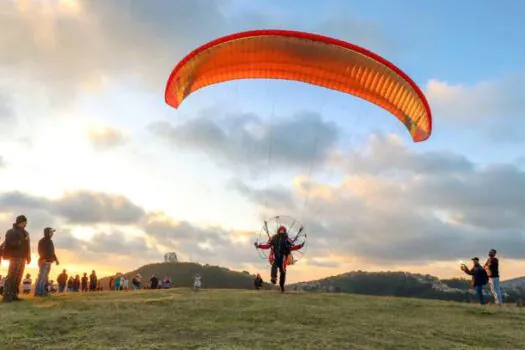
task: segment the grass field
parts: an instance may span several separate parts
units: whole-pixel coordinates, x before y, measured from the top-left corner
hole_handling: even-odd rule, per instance
[[[334,294],[282,294],[272,291],[257,292],[253,291],[207,290],[196,293],[186,288],[160,291],[114,292],[52,296],[45,299],[33,299],[11,304],[0,304],[0,349],[313,349],[525,349],[525,310],[511,306],[503,308],[426,300]]]

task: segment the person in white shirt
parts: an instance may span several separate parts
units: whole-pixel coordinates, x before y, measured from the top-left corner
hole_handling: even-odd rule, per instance
[[[30,274],[26,274],[26,276],[22,283],[23,283],[23,294],[30,294],[31,290],[32,282],[31,276]]]
[[[194,278],[194,290],[200,290],[202,287],[202,277],[198,274],[196,274]]]

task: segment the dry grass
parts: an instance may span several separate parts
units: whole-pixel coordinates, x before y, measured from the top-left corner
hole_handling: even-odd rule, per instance
[[[146,291],[123,293],[110,292],[49,297],[45,299],[29,299],[21,303],[0,304],[0,349],[263,349],[484,349],[525,349],[525,311],[509,306],[502,308],[426,300],[333,294],[308,294],[223,290],[207,290],[197,293],[184,288],[165,291]]]

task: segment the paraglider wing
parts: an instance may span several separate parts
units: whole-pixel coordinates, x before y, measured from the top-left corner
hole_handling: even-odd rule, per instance
[[[188,95],[206,86],[236,79],[279,79],[299,81],[347,93],[364,99],[379,106],[395,115],[407,128],[415,142],[423,141],[429,138],[432,130],[431,110],[425,97],[420,89],[405,73],[385,59],[361,47],[332,38],[310,33],[282,30],[254,30],[231,35],[214,40],[194,50],[178,63],[168,79],[165,94],[166,103],[176,109]]]

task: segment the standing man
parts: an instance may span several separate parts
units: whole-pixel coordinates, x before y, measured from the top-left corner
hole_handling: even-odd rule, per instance
[[[26,262],[28,265],[31,261],[31,257],[29,233],[25,229],[27,222],[27,218],[23,215],[16,217],[16,221],[11,229],[7,231],[5,236],[4,257],[9,260],[9,265],[8,274],[5,283],[3,301],[6,302],[19,301],[18,292],[24,271]]]
[[[471,259],[473,262],[473,266],[470,270],[466,265],[462,264],[461,267],[462,271],[467,274],[472,276],[471,284],[472,288],[475,288],[477,295],[481,305],[485,305],[485,301],[483,293],[483,288],[487,283],[488,277],[486,272],[483,268],[479,263],[479,257],[475,257]]]
[[[489,278],[489,284],[492,295],[493,295],[495,304],[502,305],[502,297],[500,285],[499,274],[499,261],[496,257],[496,253],[497,253],[495,249],[491,249],[488,254],[489,257],[484,266],[484,270],[485,269]]]
[[[58,266],[59,264],[58,258],[56,257],[54,244],[51,238],[55,231],[53,228],[48,227],[44,229],[44,234],[43,238],[39,241],[38,245],[39,261],[38,260],[39,268],[39,273],[35,290],[35,296],[43,296],[48,294],[47,291],[48,279],[52,262],[53,264],[55,261]]]

